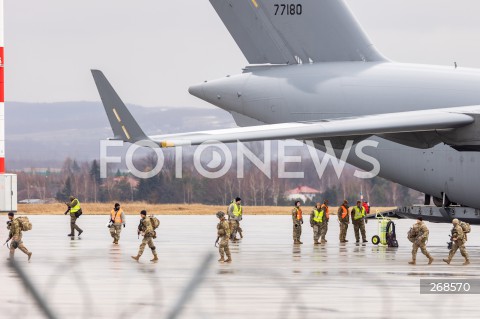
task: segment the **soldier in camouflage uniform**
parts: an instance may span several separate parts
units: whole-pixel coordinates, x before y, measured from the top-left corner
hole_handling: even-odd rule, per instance
[[[239,240],[236,237],[237,231],[241,237],[239,238],[243,238],[242,228],[240,226],[240,222],[242,219],[243,214],[242,212],[243,208],[241,204],[241,198],[239,197],[235,197],[237,198],[233,201],[232,201],[228,208],[228,216],[230,228],[230,236],[232,241],[235,242]]]
[[[323,221],[321,224],[320,230],[321,242],[323,244],[325,244],[327,241],[325,237],[328,231],[329,213],[328,200],[324,200],[324,202],[321,206],[321,210],[323,213]]]
[[[449,265],[458,248],[460,250],[461,254],[465,259],[464,265],[470,264],[469,257],[465,247],[466,240],[466,236],[462,228],[459,223],[458,219],[452,219],[453,228],[451,232],[452,246],[447,259],[442,260]]]
[[[361,201],[357,201],[357,205],[353,207],[351,211],[352,223],[354,227],[354,231],[356,240],[357,245],[358,244],[360,239],[360,232],[364,243],[368,242],[366,238],[365,222],[365,209],[362,205]]]
[[[14,212],[8,213],[9,222],[7,222],[7,229],[9,229],[9,239],[11,239],[10,248],[9,260],[14,258],[15,249],[18,248],[24,253],[28,256],[28,261],[30,261],[32,254],[24,245],[22,239],[22,231],[20,223],[17,219],[14,219]]]
[[[78,236],[80,236],[83,231],[76,223],[77,218],[76,214],[80,209],[81,211],[79,200],[73,196],[69,196],[70,202],[65,202],[65,203],[68,207],[67,212],[66,210],[65,215],[70,212],[71,222],[70,221],[71,232],[66,236],[72,237],[76,236],[75,235],[75,230],[79,231],[78,232]]]
[[[113,239],[113,244],[118,244],[119,242],[120,236],[122,229],[122,224],[125,229],[126,223],[125,214],[123,210],[121,208],[119,203],[115,203],[114,208],[111,212],[110,215],[110,223],[109,230],[111,235],[114,240]]]
[[[147,213],[144,209],[140,213],[141,218],[139,227],[138,228],[138,233],[143,235],[142,243],[140,245],[139,250],[137,256],[131,256],[134,260],[138,261],[144,251],[145,247],[147,244],[152,251],[154,258],[150,261],[154,262],[158,262],[158,258],[155,245],[154,246],[153,240],[156,236],[156,235],[149,217],[147,217]]]
[[[312,212],[310,216],[310,223],[311,227],[313,227],[314,240],[314,244],[316,245],[320,244],[318,240],[319,240],[322,232],[322,228],[325,223],[325,218],[323,210],[321,208],[321,204],[317,203]]]
[[[408,262],[409,264],[414,265],[416,264],[416,256],[419,247],[422,253],[429,259],[428,263],[430,266],[434,260],[432,256],[429,253],[426,248],[426,242],[428,241],[429,231],[426,225],[423,221],[423,217],[418,217],[415,225],[413,226],[415,237],[412,244],[412,261]]]
[[[302,244],[304,243],[300,241],[302,230],[303,219],[301,207],[301,202],[296,200],[294,209],[292,211],[293,231],[293,236],[294,244]]]
[[[229,239],[231,234],[229,224],[225,219],[225,213],[220,211],[215,214],[220,220],[217,226],[217,242],[220,238],[219,250],[220,258],[218,261],[222,263],[226,262],[228,263],[232,261],[230,252],[229,247]],[[227,260],[223,259],[225,254],[227,256]]]
[[[344,200],[342,205],[338,208],[337,215],[339,223],[340,228],[339,239],[340,243],[345,243],[349,241],[347,239],[346,241],[346,237],[348,226],[350,221],[348,209],[349,209],[348,202],[347,200]]]

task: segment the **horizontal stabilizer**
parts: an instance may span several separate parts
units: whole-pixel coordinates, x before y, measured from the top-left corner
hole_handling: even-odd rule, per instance
[[[114,134],[114,139],[122,140],[126,142],[135,143],[135,142],[148,139],[121,99],[120,98],[104,75],[100,70],[91,70],[93,76],[110,124]]]

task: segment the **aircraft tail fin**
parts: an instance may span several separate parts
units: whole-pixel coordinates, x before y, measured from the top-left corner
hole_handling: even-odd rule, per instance
[[[149,139],[145,134],[131,114],[125,105],[102,72],[99,70],[91,70],[94,79],[104,107],[114,134],[114,139],[122,140],[126,142],[134,143],[138,141]]]
[[[249,62],[253,64],[286,64],[349,61],[383,61],[387,60],[374,47],[343,0],[298,0],[289,4],[271,0],[209,0]]]

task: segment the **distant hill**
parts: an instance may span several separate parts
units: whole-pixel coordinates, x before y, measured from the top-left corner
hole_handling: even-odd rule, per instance
[[[6,151],[7,169],[18,169],[32,167],[53,167],[61,165],[66,157],[76,158],[80,160],[88,160],[99,158],[99,141],[113,135],[101,102],[26,103],[14,102],[7,102],[5,106],[6,130]],[[198,130],[225,128],[235,126],[233,119],[229,113],[216,108],[170,107],[145,107],[134,105],[127,105],[145,132],[150,135]]]

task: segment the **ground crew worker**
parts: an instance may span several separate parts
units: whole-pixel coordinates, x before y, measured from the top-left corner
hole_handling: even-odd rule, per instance
[[[294,244],[302,244],[304,243],[300,241],[302,230],[303,219],[301,207],[301,202],[299,201],[295,201],[295,206],[292,211],[293,231],[293,236]]]
[[[217,226],[217,243],[220,238],[219,249],[220,258],[218,261],[222,263],[225,262],[229,263],[232,261],[230,252],[229,248],[230,228],[229,223],[225,219],[225,213],[220,211],[215,214],[220,220]],[[223,259],[225,254],[227,256],[227,260]]]
[[[144,209],[140,213],[141,220],[138,228],[138,234],[143,235],[142,244],[141,242],[137,256],[131,256],[132,259],[138,261],[141,256],[142,255],[147,244],[152,251],[154,258],[150,261],[154,262],[158,262],[158,258],[155,245],[154,246],[153,240],[156,236],[150,218],[147,217],[147,213]]]
[[[423,221],[423,217],[418,217],[415,225],[413,226],[415,237],[412,244],[412,261],[408,262],[409,264],[414,265],[416,264],[416,256],[419,247],[422,253],[429,259],[428,263],[430,266],[434,260],[432,256],[429,253],[426,248],[426,242],[428,241],[429,231],[426,225]]]
[[[340,229],[339,239],[340,243],[345,243],[349,241],[347,239],[346,241],[346,236],[349,223],[349,219],[348,208],[349,210],[348,201],[344,200],[342,205],[338,208],[337,215],[339,223]]]
[[[311,215],[310,216],[310,224],[313,228],[314,244],[316,245],[320,244],[318,240],[319,240],[322,232],[322,225],[326,223],[326,219],[324,214],[324,210],[321,209],[322,205],[320,203],[316,203],[316,205],[312,211]]]
[[[364,243],[368,242],[366,238],[365,223],[365,209],[362,205],[361,201],[357,201],[357,204],[353,208],[351,211],[352,219],[352,223],[354,227],[354,231],[356,240],[356,243],[359,243],[360,238],[359,233],[360,230],[362,236],[363,242]]]
[[[327,242],[327,241],[325,238],[326,234],[328,230],[329,214],[328,200],[324,200],[324,202],[321,206],[321,210],[323,211],[324,221],[321,225],[321,243],[323,244]]]
[[[241,199],[242,198],[238,197],[229,205],[228,212],[229,222],[230,226],[230,230],[231,238],[234,242],[238,240],[236,237],[237,232],[239,233],[241,238],[243,238],[242,230],[240,226],[240,222],[242,219],[242,212]]]
[[[459,223],[459,219],[453,219],[452,221],[453,227],[451,231],[452,246],[450,250],[448,258],[442,260],[448,264],[450,263],[457,250],[460,249],[461,254],[465,259],[464,265],[470,264],[469,257],[465,247],[465,244],[467,240],[466,236],[462,228]]]
[[[15,249],[18,248],[24,253],[28,256],[28,261],[30,261],[32,254],[24,245],[22,239],[22,229],[20,223],[18,219],[14,219],[14,215],[13,211],[8,213],[9,222],[7,222],[7,229],[9,229],[9,240],[11,240],[10,247],[10,251],[8,260],[13,260],[14,258]]]
[[[70,199],[70,203],[66,202],[65,203],[68,207],[67,211],[65,212],[65,216],[69,211],[71,219],[70,224],[71,230],[70,234],[67,235],[74,238],[76,229],[78,232],[78,236],[80,236],[83,232],[82,228],[81,230],[77,224],[76,226],[77,215],[75,215],[81,211],[80,203],[78,199],[73,196],[70,196],[69,199]]]
[[[126,226],[125,221],[126,221],[124,212],[121,208],[119,203],[115,203],[114,208],[111,212],[110,217],[111,217],[110,222],[109,230],[111,235],[114,240],[113,239],[113,244],[118,244],[120,238],[120,234],[122,230],[122,224],[124,228]]]

